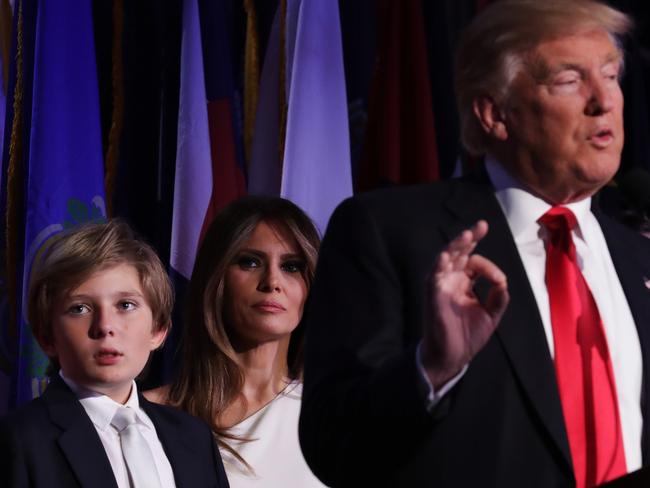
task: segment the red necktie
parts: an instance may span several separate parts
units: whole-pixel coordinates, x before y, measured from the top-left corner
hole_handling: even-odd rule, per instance
[[[570,232],[576,225],[576,218],[569,209],[562,207],[553,207],[538,220],[549,231],[546,246],[546,281],[549,297],[554,342],[556,374],[573,464],[577,488],[591,487],[627,473],[620,423],[615,381],[606,339],[598,309],[588,286],[577,264],[575,247]]]

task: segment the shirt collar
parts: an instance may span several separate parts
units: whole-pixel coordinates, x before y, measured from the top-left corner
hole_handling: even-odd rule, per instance
[[[132,381],[132,387],[130,395],[124,405],[120,404],[104,394],[88,389],[78,384],[64,375],[63,371],[59,371],[59,375],[75,394],[96,428],[103,430],[107,429],[118,408],[123,406],[135,409],[137,421],[148,428],[154,429],[152,422],[139,406],[138,390],[135,381]]]
[[[487,155],[485,159],[486,170],[495,189],[495,195],[505,215],[516,243],[534,236],[537,237],[540,226],[537,220],[553,206],[530,192],[505,170],[499,162],[491,156]],[[578,224],[577,233],[581,236],[580,228],[584,228],[585,223],[590,214],[591,196],[580,201],[562,205],[572,211],[576,217]]]

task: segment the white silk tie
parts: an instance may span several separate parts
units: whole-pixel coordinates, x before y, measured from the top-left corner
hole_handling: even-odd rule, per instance
[[[130,484],[132,488],[160,488],[161,486],[154,460],[152,453],[143,435],[140,433],[136,424],[136,413],[134,409],[126,407],[119,407],[112,419],[111,424],[118,432],[123,455],[129,475]]]

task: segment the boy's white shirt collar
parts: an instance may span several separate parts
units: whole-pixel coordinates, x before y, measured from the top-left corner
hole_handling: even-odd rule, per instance
[[[77,397],[94,425],[99,429],[104,430],[110,427],[110,423],[118,408],[123,406],[131,408],[135,410],[138,423],[155,430],[152,422],[146,414],[141,409],[139,405],[138,391],[135,381],[132,381],[132,387],[129,397],[124,405],[120,404],[104,394],[90,390],[76,383],[71,379],[66,376],[61,369],[58,373],[62,379],[70,388]]]

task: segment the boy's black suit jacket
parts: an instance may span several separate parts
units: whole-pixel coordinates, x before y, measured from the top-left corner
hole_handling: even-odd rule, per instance
[[[301,443],[305,457],[315,473],[329,486],[454,487],[569,487],[575,484],[554,369],[538,308],[507,222],[487,178],[482,176],[408,188],[398,188],[359,195],[343,203],[332,217],[320,251],[319,263],[306,312],[305,384],[300,425]],[[496,263],[507,275],[511,300],[500,324],[484,348],[475,356],[461,380],[431,414],[426,411],[421,377],[416,368],[415,347],[422,335],[425,281],[437,255],[452,238],[479,219],[485,219],[491,228],[475,251]],[[649,464],[650,407],[647,388],[650,370],[650,241],[600,215],[595,211],[637,327],[643,358],[643,391],[640,399],[643,416],[643,464]],[[476,292],[481,295],[485,290],[479,281]]]
[[[52,379],[43,395],[0,420],[0,486],[15,488],[21,487],[68,488],[72,487],[117,488],[113,472],[100,439],[90,419],[74,394],[57,374]],[[204,423],[185,413],[173,408],[152,403],[139,395],[140,405],[151,419],[171,465],[177,487],[182,488],[206,487],[215,488],[229,487],[219,453],[210,430]]]

